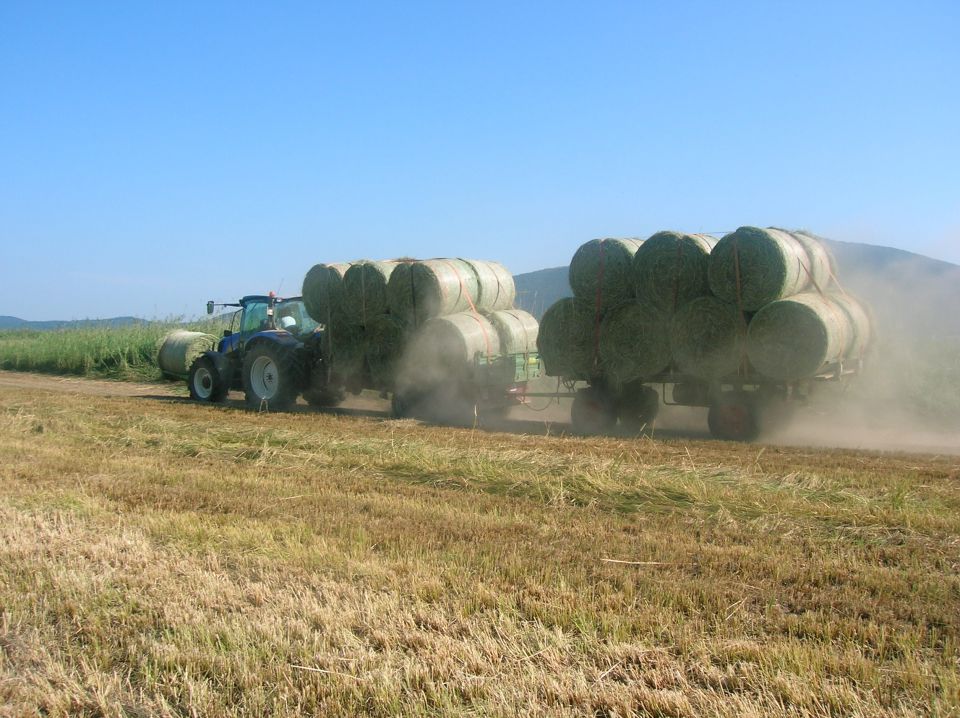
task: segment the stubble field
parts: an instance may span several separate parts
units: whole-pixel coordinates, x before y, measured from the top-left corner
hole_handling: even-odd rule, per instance
[[[49,380],[47,384],[0,382],[0,715],[180,716],[291,715],[643,715],[702,716],[957,715],[960,702],[960,458],[728,444],[690,439],[596,439],[433,427],[410,421],[306,412],[263,414],[194,405],[163,391],[121,397]]]

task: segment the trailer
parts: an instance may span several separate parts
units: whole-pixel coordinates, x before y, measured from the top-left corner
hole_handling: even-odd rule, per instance
[[[713,437],[721,440],[752,441],[762,434],[786,425],[797,407],[806,405],[812,396],[828,384],[845,385],[861,368],[861,361],[851,363],[839,363],[828,365],[815,375],[802,381],[788,382],[772,381],[750,370],[715,381],[706,381],[672,369],[644,380],[617,385],[600,376],[588,378],[584,387],[578,379],[560,378],[560,383],[567,389],[555,392],[527,392],[526,398],[572,399],[571,424],[574,431],[583,434],[601,434],[611,431],[618,425],[625,431],[638,432],[653,424],[661,405],[707,408],[707,426]]]

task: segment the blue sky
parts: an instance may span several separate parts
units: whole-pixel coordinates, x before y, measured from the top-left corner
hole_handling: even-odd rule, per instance
[[[320,3],[44,3],[0,2],[0,313],[31,319],[195,315],[208,297],[222,300],[271,289],[298,294],[304,272],[315,262],[407,256],[465,256],[500,260],[516,273],[565,264],[580,243],[596,236],[646,236],[660,229],[720,232],[745,224],[803,227],[834,238],[900,247],[958,263],[960,255],[960,2],[926,2]]]

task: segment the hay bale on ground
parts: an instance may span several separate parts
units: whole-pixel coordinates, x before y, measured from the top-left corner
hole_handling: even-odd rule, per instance
[[[537,342],[537,347],[543,361],[545,374],[568,379],[587,379],[599,373],[599,320],[592,302],[568,297],[559,300],[549,307],[541,319]]]
[[[671,360],[669,326],[669,317],[667,313],[646,302],[628,302],[611,310],[602,321],[599,350],[604,374],[617,384],[646,379],[656,375],[667,369]]]
[[[826,296],[816,293],[803,293],[773,302],[762,308],[751,320],[748,333],[747,350],[751,364],[760,373],[774,380],[793,381],[813,377],[829,364],[839,361],[851,343],[852,326],[850,318],[840,305]]]
[[[216,348],[218,340],[215,336],[206,333],[184,330],[176,330],[167,334],[160,344],[157,356],[157,364],[164,376],[170,378],[186,378],[194,361],[205,352]]]
[[[641,244],[634,255],[632,267],[632,276],[637,298],[658,308],[672,313],[691,300],[710,293],[707,273],[710,253],[717,242],[716,238],[700,234],[693,235],[670,231],[663,231],[655,234]]]
[[[365,356],[373,386],[380,389],[391,389],[408,339],[407,327],[403,321],[391,315],[384,314],[372,318],[364,328]]]
[[[321,263],[313,266],[307,273],[304,279],[301,293],[307,313],[318,323],[325,325],[335,322],[342,317],[344,293],[343,282],[344,277],[351,264],[343,263],[331,264]]]
[[[387,287],[389,311],[413,326],[418,326],[432,318],[471,310],[471,302],[478,309],[485,308],[476,304],[479,297],[479,281],[476,273],[470,263],[459,259],[433,259],[399,264],[392,273]]]
[[[602,313],[616,305],[634,298],[634,290],[632,276],[632,266],[634,255],[642,243],[640,239],[623,239],[609,238],[592,240],[580,246],[571,261],[569,268],[569,283],[576,297],[598,304]]]
[[[490,313],[487,317],[496,330],[499,338],[501,354],[527,354],[536,351],[539,326],[537,321],[532,315],[525,311],[517,309],[506,309]]]
[[[679,371],[706,381],[711,381],[737,373],[745,354],[744,344],[748,320],[738,309],[736,305],[711,296],[705,296],[693,300],[681,308],[674,316],[671,323],[671,352]]]
[[[375,317],[386,314],[388,309],[387,290],[389,278],[397,265],[395,262],[366,260],[352,264],[343,276],[343,307],[346,320],[354,324],[364,326]]]
[[[802,241],[786,231],[773,228],[742,227],[720,240],[711,252],[708,269],[709,286],[714,295],[727,302],[738,305],[745,311],[756,311],[773,301],[799,293],[812,286],[812,279],[826,283],[830,274],[829,252],[812,249],[820,243],[807,235]]]

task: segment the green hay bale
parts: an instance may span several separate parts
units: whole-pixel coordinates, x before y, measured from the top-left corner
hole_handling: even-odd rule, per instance
[[[569,268],[569,282],[574,294],[578,298],[599,304],[601,313],[616,305],[634,298],[634,290],[632,278],[632,269],[633,257],[642,242],[637,239],[621,239],[610,238],[592,240],[580,246],[571,261]]]
[[[747,351],[752,366],[760,373],[772,379],[787,381],[793,381],[813,377],[828,365],[841,360],[849,345],[852,328],[848,314],[835,302],[826,296],[815,293],[804,293],[770,303],[759,311],[750,322],[747,344]]]
[[[432,319],[426,322],[412,335],[403,359],[397,385],[404,391],[413,387],[424,388],[459,380],[470,375],[478,355],[491,358],[500,354],[499,336],[493,324],[484,316],[471,312],[464,312]]]
[[[707,381],[715,380],[737,373],[745,354],[744,343],[748,321],[741,313],[736,305],[711,296],[705,296],[693,300],[679,309],[671,321],[671,351],[679,372]]]
[[[772,228],[741,227],[718,242],[711,253],[708,270],[710,289],[718,298],[737,305],[745,311],[755,311],[771,302],[803,291],[812,285],[812,278],[826,285],[830,274],[829,253],[812,249],[808,252],[807,247],[822,247],[819,242],[806,235],[800,240],[784,230]]]
[[[366,260],[352,264],[343,277],[344,302],[343,307],[346,320],[354,324],[365,326],[374,317],[386,314],[388,309],[387,288],[389,278],[397,265],[395,262]]]
[[[537,346],[547,375],[573,379],[586,379],[599,374],[599,318],[591,302],[568,297],[559,300],[549,307],[541,319],[537,342]]]
[[[646,379],[656,375],[667,369],[671,361],[669,323],[669,317],[667,313],[647,303],[637,302],[628,302],[611,310],[602,321],[599,351],[604,374],[617,384]]]
[[[633,258],[632,271],[634,286],[638,299],[671,313],[693,299],[710,293],[707,274],[710,252],[717,242],[715,238],[702,234],[693,235],[670,231],[662,231],[653,235],[638,248]]]
[[[432,318],[470,310],[471,301],[475,303],[479,295],[477,274],[469,264],[460,259],[432,259],[398,265],[392,274],[388,289],[390,311],[416,327]]]
[[[160,345],[157,355],[157,364],[163,375],[175,378],[186,378],[194,361],[205,352],[216,348],[218,340],[215,336],[206,333],[183,330],[175,330],[164,337]]]
[[[806,264],[808,277],[808,288],[813,291],[826,292],[832,287],[836,271],[835,260],[832,253],[821,239],[806,231],[794,231],[790,233],[804,248],[810,261]]]
[[[869,313],[860,301],[850,294],[844,293],[835,293],[830,295],[831,300],[839,306],[845,313],[850,323],[850,333],[844,353],[844,359],[861,359],[865,355],[873,337],[872,324]]]
[[[391,389],[393,385],[408,338],[407,328],[404,322],[395,316],[383,314],[372,318],[365,327],[365,356],[373,386],[380,389]]]
[[[513,308],[516,296],[516,289],[512,274],[500,262],[464,259],[462,261],[470,267],[477,277],[478,289],[478,295],[474,300],[477,310],[489,312]]]
[[[366,348],[365,333],[363,327],[342,322],[336,322],[325,327],[322,343],[323,355],[330,363],[330,373],[335,382],[348,383],[356,381],[363,376],[365,365],[365,352]]]
[[[303,282],[301,294],[308,314],[319,323],[325,325],[335,322],[342,317],[344,295],[343,278],[350,266],[346,263],[332,264],[321,263],[313,266],[307,273]]]
[[[499,337],[500,348],[501,354],[528,354],[536,351],[539,325],[535,317],[525,311],[516,309],[508,309],[493,312],[486,316],[494,327]]]

